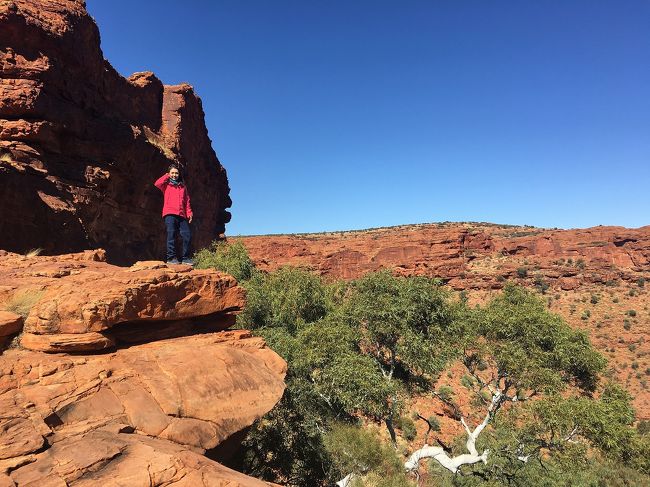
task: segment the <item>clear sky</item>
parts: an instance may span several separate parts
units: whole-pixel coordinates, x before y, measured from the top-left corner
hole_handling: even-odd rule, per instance
[[[634,227],[650,224],[650,0],[425,1],[391,0],[87,0],[88,8],[100,27],[104,55],[122,75],[151,69],[167,84],[190,82],[201,97],[214,149],[228,172],[233,206],[227,235],[326,231],[440,221],[478,221],[566,228],[610,224]]]

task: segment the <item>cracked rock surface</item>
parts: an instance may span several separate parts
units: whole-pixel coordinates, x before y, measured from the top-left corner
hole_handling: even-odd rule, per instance
[[[232,471],[201,455],[253,423],[274,406],[283,394],[286,363],[259,338],[252,337],[248,331],[238,330],[167,339],[118,350],[109,354],[86,355],[49,354],[17,349],[6,350],[0,358],[0,459],[1,485],[92,485],[96,482],[108,485],[148,486],[153,485],[265,485],[263,483]]]
[[[117,267],[103,262],[103,250],[58,256],[24,256],[0,251],[0,309],[14,309],[0,312],[0,332],[5,333],[0,360],[0,486],[36,487],[101,485],[118,486],[261,486],[267,484],[229,469],[209,458],[225,458],[246,429],[275,406],[284,392],[286,363],[261,340],[245,330],[227,330],[245,303],[245,293],[231,276],[212,270],[194,270],[188,266],[168,266],[160,262],[140,262],[130,267]]]

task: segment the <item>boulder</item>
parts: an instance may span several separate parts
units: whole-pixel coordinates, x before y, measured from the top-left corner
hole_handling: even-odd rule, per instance
[[[20,301],[27,312],[21,343],[25,348],[49,352],[75,352],[108,349],[120,342],[135,343],[189,334],[194,331],[220,331],[234,324],[234,316],[245,304],[245,293],[233,277],[213,270],[194,270],[189,266],[170,266],[157,261],[139,262],[130,267],[119,267],[101,261],[102,251],[93,253],[88,252],[61,257],[39,256],[28,257],[9,253],[0,256],[0,282],[12,283],[0,295],[0,308],[9,301]],[[0,331],[5,316],[14,320],[6,323],[6,330],[16,333],[23,322],[16,315],[0,314]]]
[[[107,482],[111,485],[230,485],[253,486],[266,484],[232,471],[201,455],[207,449],[213,448],[253,423],[274,406],[283,394],[286,363],[259,338],[252,337],[248,331],[239,330],[162,340],[105,354],[83,356],[55,355],[16,349],[6,351],[0,359],[0,404],[3,414],[0,430],[0,468],[18,485],[94,485]]]
[[[0,337],[5,337],[17,333],[22,330],[23,324],[23,320],[22,316],[12,312],[0,310]]]
[[[245,293],[231,276],[212,270],[195,270],[188,266],[170,266],[158,261],[141,261],[130,267],[119,267],[106,263],[102,249],[58,256],[20,255],[0,250],[0,309],[11,307],[28,316],[19,344],[2,352],[0,366],[0,486],[82,486],[99,485],[158,486],[264,486],[268,484],[226,468],[213,459],[227,461],[227,453],[237,449],[247,429],[282,398],[287,364],[261,340],[245,330],[226,331],[235,323],[235,315],[245,304]],[[22,315],[0,310],[0,330],[9,338],[23,327]]]

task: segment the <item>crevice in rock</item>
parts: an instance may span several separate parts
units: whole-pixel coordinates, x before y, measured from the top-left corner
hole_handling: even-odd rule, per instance
[[[613,242],[616,247],[621,247],[628,243],[632,243],[637,242],[637,240],[632,238],[621,238],[623,239],[618,239]]]
[[[64,425],[64,423],[61,419],[57,413],[54,412],[52,413],[46,417],[44,419],[45,424],[53,430],[59,427]]]
[[[135,345],[173,338],[211,333],[222,331],[234,325],[236,317],[229,309],[222,312],[182,320],[152,321],[141,320],[120,323],[105,332],[115,338],[117,345],[109,351],[128,348]],[[107,351],[97,351],[102,354]]]
[[[240,472],[242,468],[242,459],[241,457],[242,443],[246,437],[251,427],[250,426],[231,435],[214,448],[207,450],[204,455],[208,458]]]

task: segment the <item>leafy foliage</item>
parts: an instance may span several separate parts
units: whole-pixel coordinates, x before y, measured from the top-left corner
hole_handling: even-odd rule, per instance
[[[434,374],[440,371],[451,355],[450,337],[457,309],[449,303],[448,296],[438,282],[424,277],[399,278],[392,276],[387,270],[365,275],[353,284],[352,293],[344,308],[344,312],[348,321],[352,322],[361,335],[360,347],[376,360],[384,373],[391,376],[397,371],[406,381],[425,374]]]
[[[394,450],[380,439],[375,431],[352,425],[340,424],[334,424],[332,428],[324,437],[324,446],[332,459],[335,470],[340,478],[350,474],[354,475],[352,486],[365,487],[405,487],[413,485],[406,476],[400,459]]]
[[[593,349],[585,333],[570,328],[561,318],[549,312],[542,298],[510,284],[486,306],[469,309],[466,298],[455,302],[438,281],[422,277],[398,278],[385,271],[369,274],[351,283],[329,282],[305,270],[287,267],[268,274],[257,271],[241,243],[216,244],[196,257],[201,267],[214,267],[236,276],[248,292],[248,306],[238,318],[239,325],[253,330],[288,362],[287,389],[281,402],[249,431],[237,467],[250,474],[290,486],[325,486],[355,472],[354,486],[390,487],[415,485],[405,476],[402,457],[376,434],[377,428],[360,427],[360,419],[398,429],[405,439],[415,438],[414,422],[405,414],[411,397],[416,394],[432,394],[452,408],[453,417],[480,418],[498,390],[503,392],[476,447],[490,450],[489,461],[463,467],[461,475],[453,475],[433,460],[423,485],[497,486],[504,485],[644,485],[650,468],[650,438],[631,427],[634,416],[627,393],[613,384],[597,389],[606,361]],[[458,387],[436,385],[439,374],[456,359],[467,367]],[[455,403],[463,388],[475,395],[462,411]],[[426,437],[441,430],[436,416],[427,419],[413,415],[429,425]],[[464,434],[453,442],[451,455],[465,452]]]
[[[517,392],[534,391],[550,394],[560,392],[570,383],[589,392],[595,391],[601,373],[604,369],[606,361],[591,345],[584,331],[571,329],[559,316],[548,312],[543,301],[525,290],[508,284],[501,295],[495,298],[483,309],[477,311],[473,317],[475,335],[470,334],[468,344],[481,338],[485,345],[467,358],[472,364],[481,360],[493,362],[508,387],[515,388]]]
[[[233,276],[239,281],[250,279],[255,271],[255,266],[242,242],[238,241],[228,243],[221,241],[214,241],[208,248],[200,250],[195,256],[195,268],[213,268],[227,273]]]
[[[285,328],[292,334],[296,333],[303,325],[314,322],[324,317],[330,308],[330,297],[321,278],[305,270],[291,267],[284,267],[271,274],[254,273],[249,281],[244,283],[247,293],[247,306],[238,319],[239,324],[250,329],[273,327]]]
[[[239,318],[240,326],[247,327],[264,337],[271,347],[287,360],[289,367],[287,379],[289,399],[278,407],[300,408],[299,420],[302,425],[260,422],[250,437],[260,439],[266,430],[277,438],[284,430],[290,439],[295,431],[302,431],[308,437],[327,433],[333,421],[353,422],[358,415],[392,425],[392,420],[398,418],[410,388],[419,387],[444,365],[443,350],[449,350],[448,328],[453,324],[457,309],[436,281],[423,278],[397,278],[385,272],[370,275],[349,285],[339,282],[329,283],[304,270],[286,267],[270,274],[254,273],[251,278],[243,283],[248,293],[248,306]],[[246,470],[263,474],[270,479],[281,479],[290,485],[314,485],[313,470],[330,471],[331,458],[322,451],[322,444],[309,443],[296,449],[291,445],[297,464],[320,463],[318,467],[311,466],[302,470],[313,474],[296,476],[294,465],[286,462],[283,455],[267,454],[266,461],[269,466],[265,471],[250,462]],[[282,417],[294,417],[295,411],[286,411]]]

